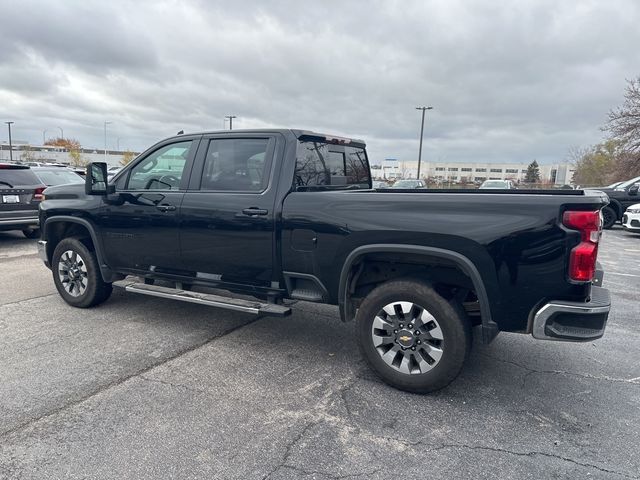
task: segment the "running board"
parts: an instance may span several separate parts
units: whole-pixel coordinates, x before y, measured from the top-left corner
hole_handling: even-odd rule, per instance
[[[113,286],[123,288],[128,292],[138,293],[158,297],[171,299],[232,310],[256,315],[285,316],[291,314],[291,308],[277,304],[226,297],[218,295],[208,294],[135,282],[127,279],[113,282]]]

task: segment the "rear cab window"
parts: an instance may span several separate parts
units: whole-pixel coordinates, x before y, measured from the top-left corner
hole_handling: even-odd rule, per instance
[[[368,159],[364,147],[352,146],[345,142],[338,143],[323,141],[321,137],[307,138],[301,137],[298,143],[294,181],[294,188],[299,191],[312,190],[367,189],[371,188],[371,180]]]

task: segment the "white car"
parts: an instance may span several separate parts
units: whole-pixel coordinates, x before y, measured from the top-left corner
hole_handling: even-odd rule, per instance
[[[640,203],[631,205],[627,208],[623,216],[622,221],[622,225],[625,230],[636,232],[640,232]]]

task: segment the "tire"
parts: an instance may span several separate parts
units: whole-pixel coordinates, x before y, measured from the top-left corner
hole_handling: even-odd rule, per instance
[[[603,221],[603,229],[610,229],[614,224],[617,220],[617,214],[615,210],[609,206],[607,206],[602,209]]]
[[[398,280],[385,283],[377,287],[364,299],[356,315],[356,328],[361,351],[368,364],[381,379],[395,388],[416,393],[426,393],[438,390],[448,385],[458,376],[465,362],[471,347],[471,325],[461,307],[454,301],[448,301],[427,284],[411,280]]]
[[[66,238],[59,242],[54,251],[52,258],[52,268],[54,283],[60,295],[69,305],[80,308],[88,308],[99,304],[105,301],[110,297],[112,290],[112,284],[103,281],[99,268],[95,252],[91,250],[79,239],[75,238]]]
[[[40,237],[40,229],[38,228],[26,228],[28,229],[23,229],[22,232],[25,237],[29,239],[35,239]]]

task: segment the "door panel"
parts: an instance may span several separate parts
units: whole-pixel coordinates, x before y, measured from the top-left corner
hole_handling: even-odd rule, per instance
[[[182,267],[180,259],[178,212],[183,200],[200,137],[191,137],[178,140],[171,140],[159,145],[127,169],[126,176],[119,178],[116,185],[117,193],[105,199],[97,217],[98,226],[103,232],[105,256],[109,265],[116,270],[155,271],[179,271]]]
[[[271,187],[272,181],[272,161],[277,142],[275,137],[265,136],[214,136],[202,141],[207,147],[202,149],[194,169],[195,183],[193,178],[189,189],[186,193],[180,211],[181,231],[180,238],[183,266],[196,277],[221,282],[246,284],[266,288],[270,286],[273,274],[274,218],[275,187]]]

